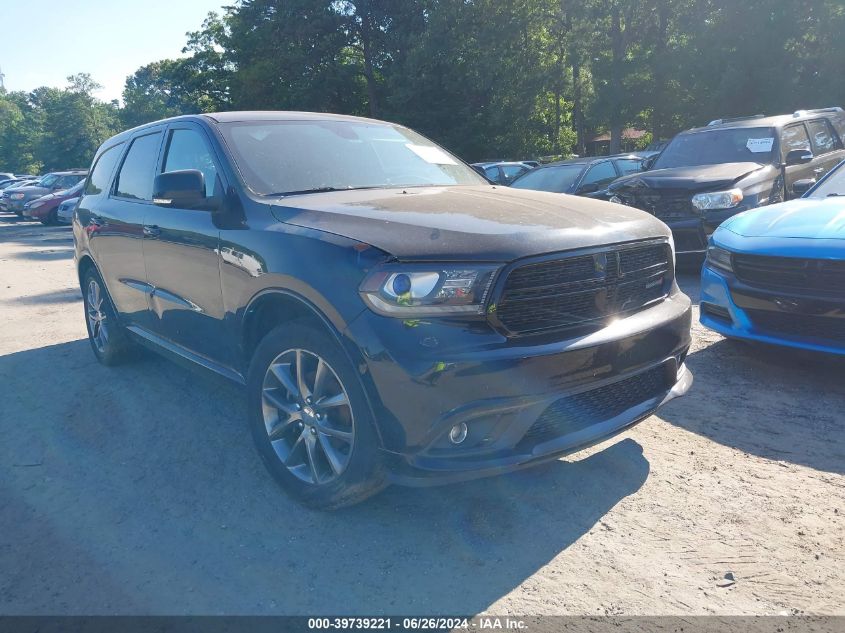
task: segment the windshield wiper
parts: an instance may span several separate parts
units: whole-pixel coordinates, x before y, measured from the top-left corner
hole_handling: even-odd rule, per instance
[[[834,193],[830,193],[825,197],[836,197],[845,196],[845,194],[833,192]]]
[[[299,195],[306,194],[332,192],[382,188],[379,186],[336,187],[328,186],[323,186],[300,190],[278,192],[262,194],[261,195],[266,197]]]

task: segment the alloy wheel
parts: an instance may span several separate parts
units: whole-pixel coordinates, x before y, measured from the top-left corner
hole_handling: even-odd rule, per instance
[[[333,481],[345,471],[351,458],[355,435],[354,417],[347,392],[337,375],[327,361],[315,353],[301,349],[290,349],[278,355],[267,368],[262,387],[262,413],[269,441],[281,463],[297,478],[309,484],[321,485]]]
[[[104,295],[97,280],[91,279],[88,284],[86,304],[86,313],[92,340],[98,352],[104,353],[108,342],[109,335],[108,331],[107,316],[104,309]]]

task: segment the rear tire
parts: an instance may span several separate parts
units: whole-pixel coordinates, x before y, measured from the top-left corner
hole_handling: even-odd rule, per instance
[[[116,312],[104,284],[96,271],[92,268],[87,271],[83,277],[82,290],[86,324],[92,349],[99,362],[107,366],[113,366],[127,361],[134,356],[135,348],[122,325],[118,321]]]
[[[248,381],[249,423],[256,447],[266,467],[285,492],[302,504],[316,509],[331,510],[358,503],[382,490],[387,484],[380,459],[379,442],[373,418],[362,386],[351,363],[335,339],[323,330],[297,323],[281,325],[269,332],[258,345],[250,365]]]

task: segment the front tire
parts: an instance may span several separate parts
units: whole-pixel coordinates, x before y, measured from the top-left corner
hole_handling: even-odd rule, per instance
[[[256,447],[266,467],[284,490],[301,504],[320,509],[334,509],[358,503],[383,489],[387,484],[380,461],[375,425],[361,384],[351,363],[333,337],[321,330],[295,323],[277,327],[266,335],[259,344],[251,362],[248,379],[249,421]]]
[[[133,345],[125,331],[118,321],[116,312],[104,284],[98,274],[93,269],[89,269],[83,277],[82,290],[87,330],[92,349],[99,362],[107,366],[116,365],[126,361],[133,355]]]

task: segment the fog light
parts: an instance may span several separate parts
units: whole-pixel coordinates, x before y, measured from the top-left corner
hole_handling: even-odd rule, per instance
[[[466,438],[468,433],[468,426],[462,422],[452,427],[449,433],[449,437],[450,441],[454,444],[459,444],[463,442]]]

